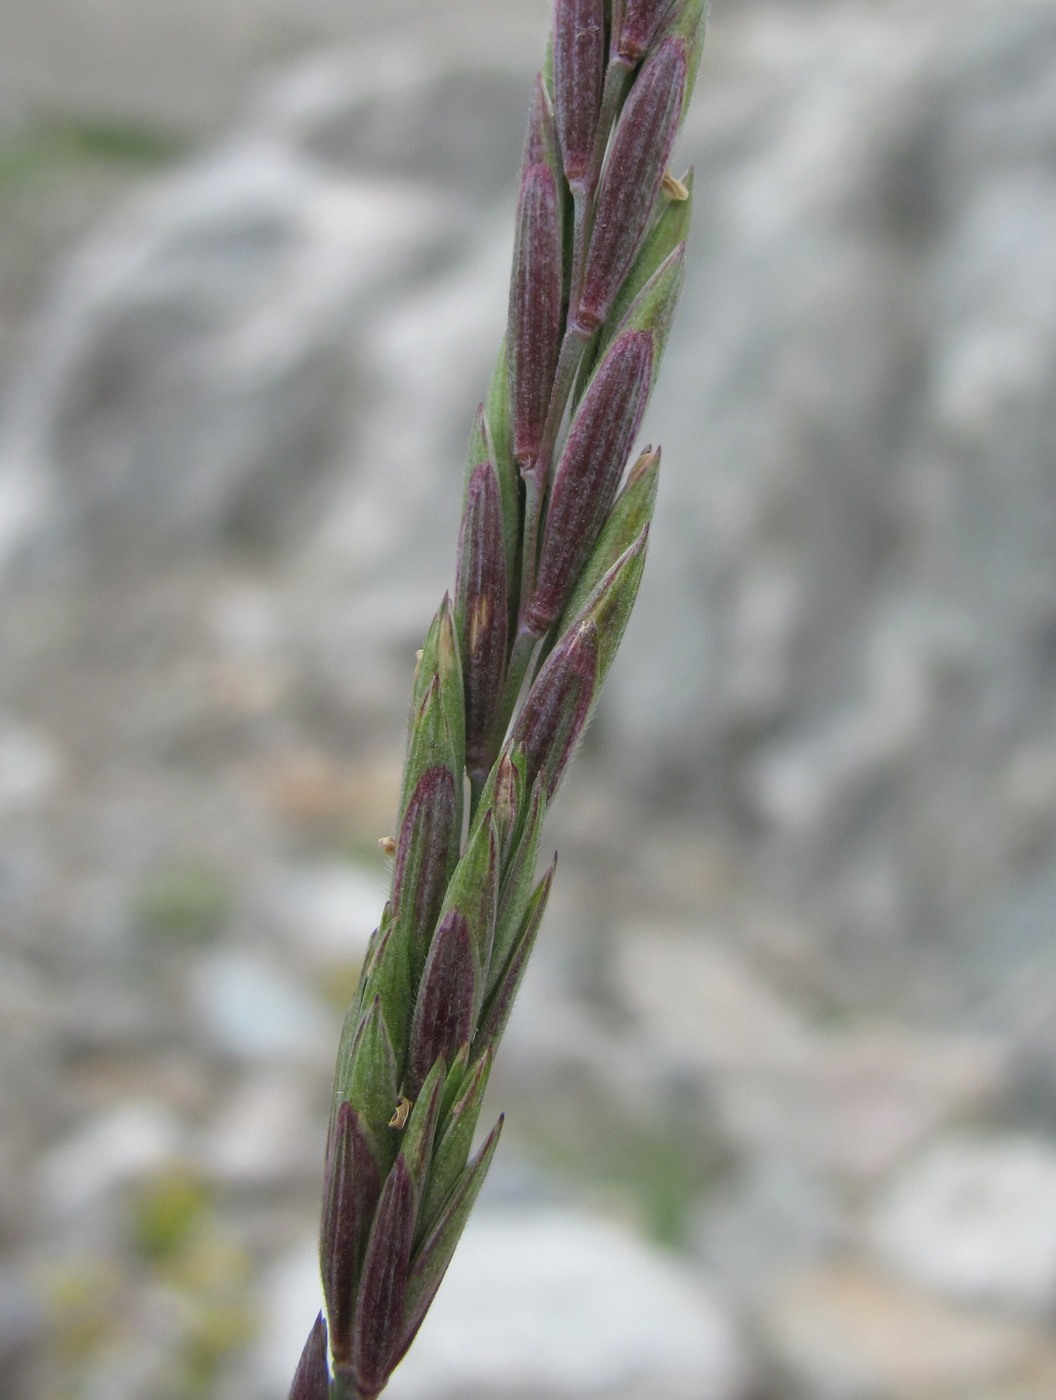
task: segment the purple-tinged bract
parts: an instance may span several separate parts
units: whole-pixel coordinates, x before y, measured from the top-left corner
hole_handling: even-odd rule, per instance
[[[622,20],[614,49],[620,58],[631,64],[637,63],[645,54],[671,5],[671,0],[625,0]]]
[[[338,1366],[338,1373],[348,1375],[360,1400],[373,1400],[385,1385],[392,1366],[403,1315],[417,1206],[417,1194],[408,1168],[402,1157],[398,1157],[386,1179],[366,1250],[354,1314],[352,1357],[349,1367]]]
[[[403,1333],[392,1359],[392,1366],[398,1362],[412,1342],[445,1273],[468,1216],[485,1178],[500,1136],[503,1120],[501,1116],[451,1192],[437,1220],[416,1252],[407,1291]]]
[[[650,386],[654,338],[646,331],[626,331],[615,340],[595,374],[572,425],[555,477],[545,524],[534,593],[526,613],[528,624],[541,636],[561,612],[611,508],[644,412]]]
[[[338,1111],[326,1169],[321,1236],[321,1271],[335,1361],[344,1362],[350,1358],[352,1342],[352,1323],[360,1263],[381,1188],[380,1172],[369,1132],[360,1115],[349,1103],[343,1103]]]
[[[597,667],[597,641],[594,627],[588,623],[567,634],[553,651],[534,682],[514,727],[510,743],[524,748],[527,758],[529,780],[533,782],[539,773],[544,773],[548,800],[552,797],[574,749],[586,726],[596,689]]]
[[[398,840],[393,883],[395,919],[410,921],[415,966],[421,966],[457,853],[456,806],[453,777],[448,767],[436,766],[423,773],[409,800]]]
[[[562,169],[554,113],[549,94],[542,74],[538,74],[531,99],[522,160],[522,171],[535,164],[547,164],[557,171]]]
[[[604,0],[557,0],[555,8],[553,62],[555,115],[566,177],[571,187],[581,185],[589,176],[593,158],[601,100],[604,71]]]
[[[487,1050],[496,1046],[504,1031],[545,911],[557,863],[557,855],[532,895],[508,960],[501,969],[477,1030],[476,1050]]]
[[[503,527],[498,483],[492,464],[486,461],[475,468],[468,481],[462,523],[456,591],[465,692],[466,767],[472,774],[489,765],[491,755],[491,734],[501,693],[507,655],[509,609]]]
[[[430,1069],[441,1058],[450,1063],[460,1047],[470,1039],[473,1025],[478,976],[471,932],[466,917],[455,909],[442,919],[432,943],[422,976],[412,1022],[404,1092],[415,1098]]]
[[[592,333],[605,319],[645,237],[677,129],[685,90],[687,63],[685,46],[680,38],[670,37],[646,60],[620,118],[601,179],[580,302],[576,317],[581,330]]]
[[[290,1389],[289,1400],[329,1400],[329,1375],[327,1365],[327,1329],[325,1320],[320,1312],[307,1338]]]
[[[561,332],[562,284],[560,196],[552,170],[545,164],[533,164],[525,170],[522,179],[511,286],[509,325],[510,379],[515,459],[525,470],[538,454],[556,366]]]

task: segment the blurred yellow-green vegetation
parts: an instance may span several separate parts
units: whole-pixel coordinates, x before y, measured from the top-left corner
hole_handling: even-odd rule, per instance
[[[116,122],[38,119],[24,129],[0,141],[0,199],[17,194],[45,182],[55,183],[79,174],[86,169],[114,167],[143,171],[155,170],[176,159],[185,148],[176,138],[138,126]]]
[[[49,1346],[40,1400],[70,1400],[83,1394],[83,1375],[97,1367],[105,1375],[111,1366],[118,1377],[143,1353],[145,1337],[158,1330],[164,1335],[168,1357],[159,1372],[148,1361],[140,1363],[153,1394],[168,1400],[194,1400],[208,1394],[220,1370],[251,1343],[257,1327],[247,1291],[252,1271],[252,1256],[227,1232],[210,1189],[192,1170],[173,1165],[139,1181],[125,1194],[122,1229],[129,1248],[123,1253],[76,1254],[41,1268],[36,1283],[46,1310]]]

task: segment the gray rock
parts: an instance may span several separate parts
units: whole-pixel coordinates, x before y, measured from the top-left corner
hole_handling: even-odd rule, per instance
[[[417,341],[441,307],[424,303],[427,325],[401,324],[401,290],[471,252],[482,231],[478,194],[461,187],[468,174],[497,198],[505,192],[494,167],[501,160],[512,184],[523,114],[508,101],[506,84],[486,73],[439,75],[408,66],[396,51],[316,65],[277,89],[247,126],[221,147],[139,198],[86,248],[55,293],[53,312],[42,330],[40,352],[12,393],[13,418],[0,449],[0,480],[12,501],[5,515],[10,547],[35,482],[37,526],[49,540],[58,529],[67,549],[187,546],[226,534],[257,545],[289,537],[319,479],[333,473],[352,447],[372,467],[374,492],[395,476],[386,456],[360,427],[372,399],[388,429],[377,381],[393,372],[385,353],[400,355],[399,379],[407,390],[406,335]],[[456,297],[444,322],[460,336],[476,326],[472,305]],[[460,397],[441,396],[447,410],[469,420],[473,396],[468,384]],[[466,149],[480,131],[497,129],[507,137]],[[497,337],[503,299],[491,300]],[[388,133],[389,157],[379,147],[379,133]]]
[[[1005,779],[1025,749],[1047,764],[1056,745],[1050,703],[1056,560],[1052,382],[1056,357],[1056,250],[1040,230],[1056,221],[1051,132],[1056,128],[1056,18],[1049,4],[940,3],[896,8],[746,6],[714,17],[704,83],[681,149],[696,164],[700,197],[685,296],[646,433],[664,440],[666,476],[643,594],[607,701],[608,762],[622,762],[652,791],[681,791],[732,829],[749,862],[748,881],[815,924],[823,951],[812,971],[838,1001],[915,997],[921,1009],[964,1006],[955,948],[982,880],[993,888],[1052,839],[1056,814],[1050,788],[1035,788],[1027,816]]]
[[[877,1256],[890,1268],[913,1281],[959,1299],[993,1304],[1045,1318],[1056,1308],[1056,1148],[1043,1140],[1024,1137],[987,1137],[976,1134],[948,1134],[936,1140],[923,1155],[907,1163],[875,1203],[870,1231]]]
[[[43,112],[106,112],[119,128],[171,131],[200,140],[233,118],[259,82],[260,74],[282,58],[339,43],[354,43],[365,50],[381,38],[402,37],[409,50],[419,46],[444,63],[461,54],[471,33],[475,54],[486,56],[535,52],[546,30],[547,0],[526,0],[512,8],[502,0],[451,0],[439,10],[431,0],[402,0],[398,10],[328,0],[187,0],[177,16],[165,0],[116,0],[86,13],[75,0],[56,0],[49,13],[54,23],[42,27],[33,0],[9,0],[0,13],[0,128]]]
[[[743,1163],[703,1199],[693,1225],[693,1243],[701,1259],[726,1288],[749,1308],[758,1308],[779,1279],[839,1250],[852,1235],[847,1204],[831,1181],[799,1162],[770,1155]]]
[[[1052,937],[1053,910],[1056,905],[1056,865],[1047,846],[996,884],[988,896],[967,912],[957,927],[963,956],[960,973],[970,1018],[977,1025],[1012,1036],[1023,1053],[1044,1059],[1056,1013],[1056,941]]]
[[[917,1032],[893,1022],[853,1021],[835,1025],[817,1025],[741,953],[705,931],[628,928],[620,946],[618,963],[624,1000],[638,1022],[637,1056],[666,1062],[707,1086],[710,1105],[728,1145],[750,1159],[767,1156],[799,1164],[808,1177],[818,1173],[853,1182],[875,1182],[935,1129],[959,1114],[986,1111],[997,1099],[1007,1076],[1003,1047],[994,1037]]]

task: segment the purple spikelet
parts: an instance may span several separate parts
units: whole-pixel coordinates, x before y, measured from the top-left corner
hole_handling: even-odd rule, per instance
[[[610,510],[644,413],[650,383],[654,340],[648,332],[628,331],[616,339],[594,378],[575,419],[556,472],[545,525],[534,595],[527,610],[528,623],[541,636],[557,618]]]
[[[465,731],[466,765],[469,772],[487,771],[491,757],[491,737],[501,693],[507,656],[509,613],[504,540],[499,489],[492,463],[484,462],[473,471],[468,482],[463,516],[456,590],[465,693]]]
[[[429,952],[418,993],[412,1023],[405,1088],[409,1096],[415,1097],[433,1064],[441,1058],[450,1063],[459,1047],[471,1039],[479,978],[468,920],[453,909],[441,922]]]
[[[554,25],[554,84],[555,114],[566,179],[573,189],[588,176],[594,152],[601,101],[604,70],[604,0],[556,0]]]
[[[684,42],[671,36],[646,61],[619,120],[600,183],[577,320],[584,331],[591,332],[603,322],[642,243],[668,161],[682,109],[687,70],[687,57]]]
[[[568,634],[550,656],[528,695],[512,734],[512,745],[523,747],[527,756],[529,781],[533,781],[538,773],[545,772],[548,797],[553,795],[576,744],[584,731],[595,694],[597,674],[597,644],[594,626],[587,624]]]

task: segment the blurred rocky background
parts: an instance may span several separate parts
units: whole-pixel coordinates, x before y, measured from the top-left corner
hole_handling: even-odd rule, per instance
[[[716,0],[703,79],[679,152],[697,171],[698,204],[688,286],[646,435],[664,443],[665,478],[644,593],[603,710],[549,829],[563,859],[547,927],[490,1095],[508,1127],[488,1191],[431,1319],[392,1389],[393,1400],[1044,1400],[1056,1395],[1056,23],[1052,0]],[[0,1395],[11,1400],[280,1400],[319,1299],[314,1262],[322,1129],[340,1010],[381,904],[414,651],[452,571],[463,444],[502,330],[517,160],[528,87],[546,33],[546,0],[94,0],[3,0],[0,45]]]

